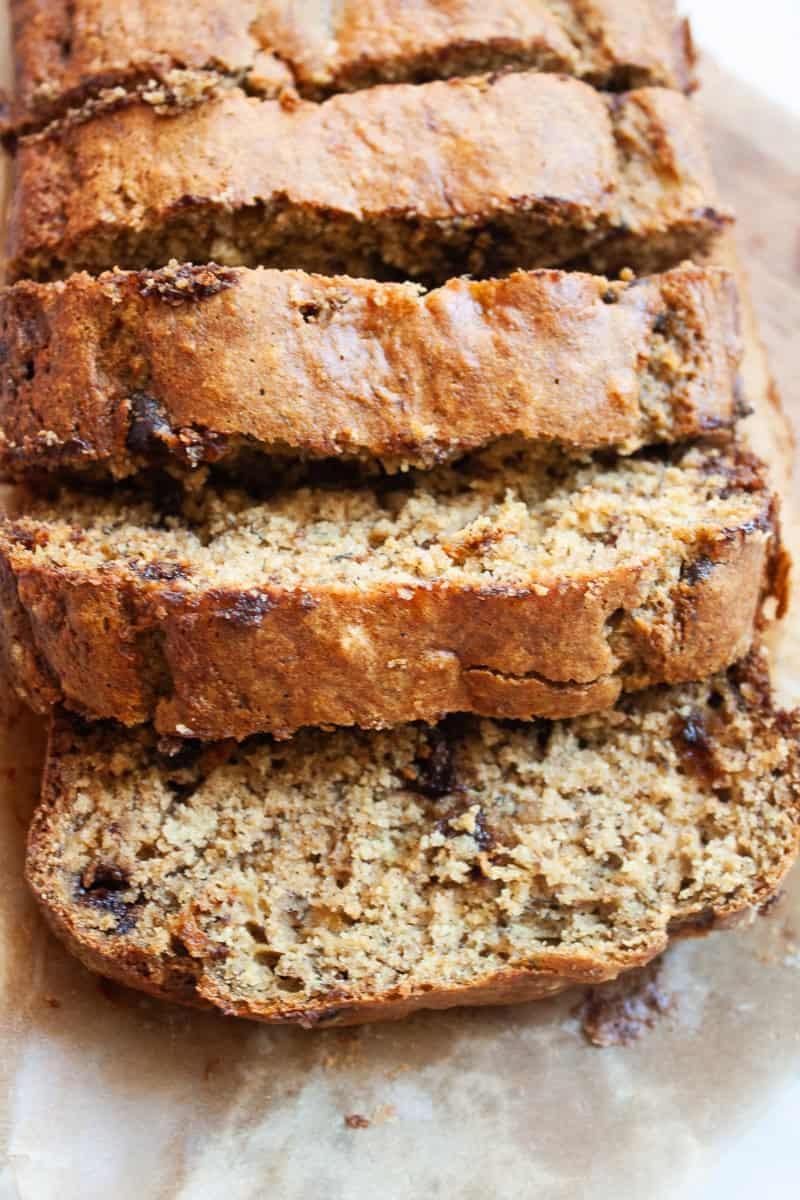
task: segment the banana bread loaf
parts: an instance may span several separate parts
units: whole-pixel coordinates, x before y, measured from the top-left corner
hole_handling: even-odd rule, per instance
[[[482,275],[583,260],[593,269],[611,274],[626,266],[647,274],[704,251],[729,218],[719,209],[698,118],[685,96],[665,89],[645,89],[610,98],[571,78],[529,72],[419,85],[383,86],[319,103],[258,100],[234,88],[196,108],[166,118],[141,102],[83,123],[68,121],[20,143],[10,225],[10,277],[59,278],[79,270],[161,267],[171,260],[256,265],[382,278],[414,277],[433,284],[463,272]]]
[[[507,724],[461,718],[434,729],[411,725],[383,733],[306,731],[289,743],[164,744],[149,733],[55,718],[42,801],[29,835],[28,878],[54,930],[88,967],[157,996],[266,1021],[318,1026],[403,1016],[415,1009],[518,1001],[556,993],[571,984],[603,981],[660,953],[671,938],[737,922],[772,898],[797,853],[800,804],[797,719],[771,710],[768,683],[753,662],[703,683],[630,696],[613,711],[561,723]]]
[[[586,275],[540,272],[480,283],[459,278],[426,295],[415,285],[308,276],[304,273],[173,265],[155,272],[73,276],[63,284],[22,283],[0,290],[0,469],[12,474],[68,468],[124,476],[155,463],[184,469],[258,453],[380,458],[387,469],[430,465],[510,434],[584,451],[614,446],[629,452],[649,443],[673,441],[730,428],[737,414],[739,344],[735,286],[726,271],[688,267],[626,284]]]
[[[651,454],[585,465],[500,443],[458,464],[354,486],[280,489],[268,500],[210,487],[148,503],[117,488],[112,498],[67,495],[28,504],[23,515],[0,523],[1,648],[22,695],[40,710],[61,699],[84,713],[135,723],[154,717],[159,730],[184,736],[241,738],[261,730],[285,736],[304,725],[385,725],[468,710],[495,717],[568,716],[606,707],[625,689],[702,677],[746,653],[766,595],[782,601],[785,583],[774,499],[766,488],[759,463],[733,449],[693,447],[670,456]]]
[[[654,84],[687,89],[693,82],[693,55],[687,23],[678,19],[673,0],[494,0],[489,4],[475,0],[343,0],[335,5],[314,0],[194,0],[191,5],[148,0],[122,5],[115,0],[11,0],[17,83],[15,102],[8,116],[16,130],[32,129],[88,101],[114,103],[122,91],[142,90],[154,104],[186,103],[227,82],[243,83],[249,92],[273,95],[290,86],[312,99],[385,81],[420,81],[492,70],[530,68],[571,74],[612,90]]]

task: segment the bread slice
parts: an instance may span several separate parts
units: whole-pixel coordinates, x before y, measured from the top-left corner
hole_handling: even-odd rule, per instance
[[[797,853],[800,822],[800,768],[797,718],[772,711],[767,681],[755,661],[707,682],[641,694],[604,713],[560,723],[508,724],[462,718],[433,729],[412,725],[381,733],[306,731],[291,742],[169,746],[144,729],[85,727],[58,716],[53,725],[42,800],[30,833],[27,876],[54,930],[88,967],[154,995],[264,1021],[324,1025],[401,1017],[416,1009],[519,1001],[553,994],[570,985],[608,980],[662,952],[671,938],[737,922],[772,898]]]
[[[40,710],[61,699],[84,713],[135,723],[154,717],[159,731],[206,738],[241,737],[264,730],[284,737],[303,725],[385,725],[465,710],[505,717],[568,716],[608,706],[625,689],[701,677],[745,654],[767,595],[781,603],[786,582],[774,501],[752,456],[712,447],[582,464],[501,443],[453,467],[334,488],[323,485],[281,489],[266,501],[232,490],[164,495],[159,506],[117,489],[111,498],[67,494],[27,506],[23,515],[0,524],[2,631],[6,659],[23,695]]]
[[[647,274],[705,250],[728,218],[719,208],[698,117],[685,96],[665,89],[645,89],[610,98],[573,79],[529,72],[419,85],[384,86],[318,103],[263,101],[234,88],[196,108],[165,118],[143,102],[86,122],[68,121],[22,143],[10,223],[10,277],[59,278],[79,270],[160,267],[172,259],[249,266],[261,265],[382,278],[415,277],[433,284],[465,271],[481,275],[587,259],[593,269],[613,273],[625,265]]]
[[[730,427],[740,412],[737,371],[740,354],[735,286],[728,272],[689,267],[626,284],[591,276],[553,272],[517,273],[502,281],[455,280],[425,295],[416,285],[311,276],[296,272],[173,265],[155,272],[73,276],[63,284],[20,283],[0,291],[0,319],[6,338],[0,369],[0,469],[12,474],[69,468],[122,477],[159,462],[183,469],[260,454],[380,458],[388,469],[435,464],[509,434],[583,451],[615,446],[629,453],[648,443],[675,441]]]
[[[24,132],[89,101],[117,103],[120,92],[140,90],[155,104],[186,103],[227,82],[243,82],[249,92],[274,95],[291,86],[312,100],[382,82],[417,81],[512,68],[530,68],[571,74],[613,90],[652,84],[686,89],[693,84],[693,53],[687,24],[678,19],[672,0],[502,0],[450,0],[445,6],[438,0],[342,0],[334,6],[313,0],[195,0],[191,5],[149,0],[121,6],[116,0],[11,0],[17,79],[16,100],[9,114],[11,126]]]

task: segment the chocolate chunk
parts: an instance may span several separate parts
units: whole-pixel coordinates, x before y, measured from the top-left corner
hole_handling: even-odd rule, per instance
[[[694,215],[696,220],[709,222],[717,228],[721,229],[725,227],[725,218],[719,211],[712,207],[708,206],[703,206],[695,210]]]
[[[429,731],[426,744],[415,761],[417,776],[412,786],[413,790],[433,800],[438,799],[451,793],[456,789],[455,765],[453,759],[453,746],[446,730],[439,726]]]
[[[785,889],[779,889],[762,904],[758,910],[760,916],[767,916],[771,914],[775,908],[779,905],[785,894]]]
[[[299,1022],[302,1028],[311,1029],[324,1024],[332,1024],[349,1016],[356,1010],[351,1006],[341,1006],[318,1009],[311,1008],[304,1010],[302,1018]]]
[[[135,391],[129,399],[130,423],[126,441],[128,449],[135,454],[146,454],[159,446],[168,445],[175,437],[174,431],[166,416],[165,408],[155,398],[141,391]]]
[[[24,547],[27,551],[32,551],[41,546],[47,545],[49,538],[49,533],[44,529],[37,529],[31,530],[26,528],[20,524],[12,523],[9,527],[9,532],[13,539]]]
[[[117,920],[113,933],[120,936],[128,932],[135,926],[138,916],[136,909],[136,901],[125,900],[120,893],[130,888],[129,876],[123,869],[116,865],[103,862],[96,862],[87,868],[78,879],[77,896],[81,901],[113,916]]]
[[[496,844],[496,840],[492,831],[486,821],[483,811],[479,809],[475,819],[475,828],[474,837],[476,842],[481,850],[491,850]]]
[[[130,421],[126,442],[128,450],[132,453],[158,459],[159,453],[168,454],[192,468],[204,463],[220,462],[230,451],[231,443],[227,436],[203,429],[185,428],[175,429],[170,422],[165,408],[157,399],[142,391],[134,391],[129,398]]]
[[[686,917],[682,916],[674,918],[668,923],[667,931],[669,935],[679,935],[689,937],[696,937],[703,936],[712,930],[717,922],[717,918],[713,909],[708,908]]]
[[[81,877],[81,886],[85,892],[105,893],[123,890],[129,886],[129,878],[126,872],[118,865],[97,862],[86,868]]]
[[[712,572],[714,567],[714,562],[708,556],[702,555],[691,562],[683,564],[680,575],[681,581],[693,587],[700,582],[708,579]]]
[[[673,734],[672,741],[686,771],[705,784],[712,784],[719,780],[722,776],[714,758],[713,741],[709,736],[702,713],[697,709],[693,709],[688,717],[678,721],[678,725]]]

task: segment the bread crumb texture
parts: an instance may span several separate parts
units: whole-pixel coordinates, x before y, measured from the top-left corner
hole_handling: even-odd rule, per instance
[[[147,565],[161,563],[172,590],[191,595],[208,588],[345,588],[362,591],[381,583],[412,586],[429,583],[524,589],[536,582],[553,587],[570,577],[647,564],[666,578],[697,542],[720,540],[751,522],[763,525],[766,493],[756,461],[721,449],[695,446],[671,456],[658,454],[577,464],[556,453],[540,456],[507,441],[451,466],[353,487],[304,487],[281,490],[264,502],[241,490],[208,488],[184,495],[178,513],[121,490],[112,498],[65,491],[58,505],[34,501],[21,519],[4,523],[3,538],[28,565],[73,572],[123,573],[128,579],[159,578]]]
[[[570,981],[604,980],[661,952],[673,933],[707,929],[763,903],[775,891],[796,852],[798,835],[798,728],[788,716],[771,712],[766,681],[751,665],[699,684],[646,692],[608,712],[566,722],[506,723],[455,717],[433,729],[417,724],[382,733],[305,731],[288,744],[256,739],[240,745],[156,744],[151,733],[101,726],[79,729],[62,716],[53,731],[44,800],[32,827],[28,867],[30,881],[57,929],[91,966],[148,990],[259,1019],[315,1022],[401,1014],[413,1007],[509,999],[509,987],[520,979],[551,993]]]

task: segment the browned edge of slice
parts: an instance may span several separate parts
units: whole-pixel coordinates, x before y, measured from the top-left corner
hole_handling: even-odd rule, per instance
[[[189,470],[249,453],[379,459],[390,468],[432,465],[509,435],[585,452],[616,447],[630,453],[645,445],[729,431],[741,410],[737,370],[741,352],[735,285],[724,270],[683,267],[661,276],[614,284],[602,277],[554,272],[517,273],[504,280],[474,282],[461,278],[422,296],[418,287],[304,273],[172,265],[157,272],[72,276],[63,284],[19,283],[0,291],[0,468],[14,477],[39,470],[82,470],[122,477],[156,464]]]
[[[567,73],[609,90],[654,85],[690,90],[694,83],[694,55],[688,24],[677,17],[673,0],[595,0],[590,9],[578,2],[564,4],[546,0],[506,0],[488,5],[471,0],[448,4],[446,13],[432,0],[410,7],[399,0],[344,0],[333,17],[316,4],[274,3],[266,7],[250,0],[206,0],[192,5],[120,4],[112,0],[11,0],[17,94],[6,107],[5,132],[17,135],[32,131],[72,110],[122,104],[131,93],[142,92],[152,104],[167,107],[198,103],[214,89],[239,83],[253,93],[272,96],[291,88],[311,100],[384,82],[417,82],[496,70],[534,69]]]
[[[9,278],[61,278],[79,270],[161,267],[172,259],[237,266],[268,266],[387,279],[416,278],[435,285],[464,272],[482,276],[580,262],[611,275],[625,266],[649,274],[706,251],[730,218],[717,200],[701,126],[687,97],[665,89],[644,89],[609,98],[573,78],[529,73],[377,88],[315,104],[257,100],[234,88],[198,108],[166,118],[144,103],[28,139],[20,147],[10,222]]]
[[[244,589],[196,584],[191,563],[122,559],[97,568],[50,564],[36,553],[49,542],[48,520],[6,520],[0,529],[0,602],[3,608],[2,653],[20,694],[40,712],[58,701],[94,717],[113,717],[131,725],[153,718],[159,731],[211,739],[269,731],[283,737],[306,725],[382,726],[464,710],[497,717],[567,717],[613,705],[621,690],[700,678],[729,664],[748,650],[769,598],[782,613],[788,566],[780,542],[777,500],[766,488],[759,464],[747,454],[709,460],[708,469],[752,499],[752,514],[737,528],[700,529],[681,548],[680,561],[663,581],[646,563],[622,563],[537,585],[534,580],[513,587],[438,578],[403,584],[377,579],[368,586],[347,584],[347,563],[338,583],[295,586],[271,583]],[[83,535],[75,525],[76,551]]]

